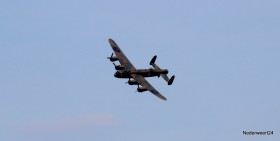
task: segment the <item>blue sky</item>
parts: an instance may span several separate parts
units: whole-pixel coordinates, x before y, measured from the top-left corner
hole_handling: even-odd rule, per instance
[[[190,1],[186,0],[167,1],[163,0],[143,1],[132,1],[126,0],[112,1],[106,0],[102,1],[88,0],[81,1],[67,0],[50,0],[46,1],[30,0],[0,1],[0,134],[0,141],[69,141],[75,140],[92,141],[97,140],[108,141],[143,140],[180,141],[193,140],[197,141],[208,140],[231,140],[274,141],[279,140],[280,120],[280,74],[280,18],[279,1],[273,0],[262,1],[258,0],[211,1],[203,0]],[[136,86],[125,85],[126,80],[113,78],[114,70],[112,63],[106,59],[112,52],[108,42],[108,38],[114,39],[136,68],[149,68],[149,61],[154,55],[158,55],[157,63],[160,67],[169,69],[170,75],[176,74],[176,78],[172,86],[168,86],[163,79],[155,78],[148,78],[149,82],[168,99],[165,103],[149,93],[135,93]],[[275,131],[273,136],[246,136],[241,133],[245,131]]]

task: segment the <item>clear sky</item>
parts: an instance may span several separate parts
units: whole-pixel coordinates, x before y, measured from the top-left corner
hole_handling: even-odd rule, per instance
[[[140,1],[122,0],[115,1],[103,0],[0,0],[0,141],[141,141],[145,140],[156,141],[203,141],[207,140],[224,141],[280,141],[280,13],[280,0],[176,0],[172,1],[162,0],[144,0]],[[135,93],[136,87],[125,84],[126,80],[112,77],[115,71],[111,62],[106,59],[112,52],[107,38],[114,39],[136,68],[149,68],[149,61],[154,55],[158,55],[157,63],[160,67],[169,69],[170,76],[176,74],[173,86],[168,86],[162,78],[148,78],[149,82],[169,100],[163,101],[148,92],[142,93]],[[247,136],[242,134],[243,131],[275,131],[273,136]]]

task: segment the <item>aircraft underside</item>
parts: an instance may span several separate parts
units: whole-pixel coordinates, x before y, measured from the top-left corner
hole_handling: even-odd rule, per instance
[[[116,73],[113,75],[117,78],[134,78],[130,75],[132,74],[122,73]],[[150,74],[146,73],[141,73],[143,74],[138,74],[144,77],[149,77],[160,76],[160,74],[156,73],[148,73]]]
[[[168,70],[166,69],[161,70],[149,69],[141,69],[137,70],[131,70],[117,71],[114,75],[115,77],[120,78],[132,78],[131,74],[136,74],[140,75],[144,77],[151,77],[158,76],[158,77],[162,74],[168,74]]]
[[[148,91],[150,92],[159,98],[163,100],[167,100],[164,96],[153,87],[145,78],[146,77],[152,77],[156,76],[160,77],[160,76],[166,81],[168,85],[172,84],[175,77],[174,74],[170,79],[167,75],[169,70],[165,69],[160,69],[160,67],[155,64],[155,61],[157,57],[156,55],[151,59],[150,64],[153,68],[147,69],[136,69],[122,51],[115,42],[111,39],[110,39],[108,40],[115,54],[115,57],[113,53],[112,53],[110,57],[106,57],[112,62],[119,61],[120,65],[116,65],[114,62],[113,65],[115,66],[115,70],[117,70],[114,76],[118,78],[127,78],[129,79],[127,83],[127,84],[132,85],[136,85],[138,86],[137,91],[139,92],[143,92]],[[133,78],[132,80],[130,79]]]

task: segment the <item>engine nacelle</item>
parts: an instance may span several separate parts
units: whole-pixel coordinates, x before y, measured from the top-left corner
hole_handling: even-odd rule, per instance
[[[140,87],[142,88],[137,88],[138,93],[139,92],[142,92],[147,91],[147,89],[145,88]]]
[[[107,59],[108,59],[112,62],[119,60],[116,56],[113,56],[113,52],[110,57],[107,57]]]
[[[128,83],[130,85],[138,85],[140,84],[135,81],[137,80],[129,80]]]
[[[116,68],[114,69],[119,70],[123,70],[124,68],[124,66],[120,65],[114,67]]]
[[[113,56],[109,58],[111,62],[118,61],[119,59],[117,57]]]

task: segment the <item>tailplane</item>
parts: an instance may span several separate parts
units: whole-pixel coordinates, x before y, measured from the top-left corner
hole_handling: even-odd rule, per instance
[[[175,75],[173,75],[169,80],[169,77],[165,74],[160,74],[160,76],[169,84],[167,85],[172,85],[173,82],[175,78]],[[156,55],[151,59],[150,64],[151,65],[157,70],[161,70],[155,63],[157,56]]]

